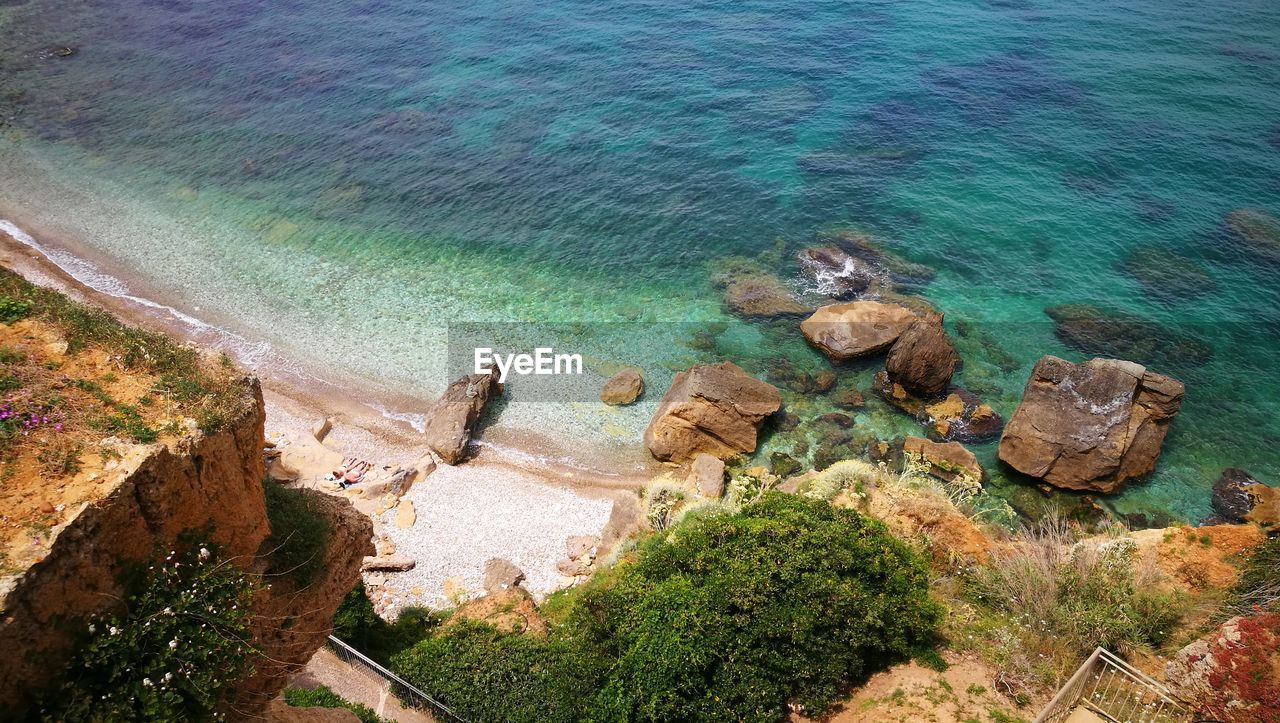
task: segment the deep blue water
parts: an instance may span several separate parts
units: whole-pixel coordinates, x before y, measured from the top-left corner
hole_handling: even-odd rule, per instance
[[[1056,339],[1045,306],[1086,302],[1137,317],[1136,330],[1157,339],[1134,359],[1186,381],[1189,395],[1157,476],[1111,502],[1119,511],[1165,511],[1192,520],[1207,512],[1207,489],[1225,465],[1280,483],[1280,263],[1250,251],[1224,227],[1225,214],[1244,207],[1280,214],[1280,4],[1252,0],[1218,2],[1003,0],[992,2],[457,2],[173,2],[10,2],[0,7],[0,99],[7,129],[0,198],[42,210],[171,297],[302,356],[312,354],[336,328],[378,353],[328,359],[333,365],[428,395],[440,386],[437,330],[451,320],[728,322],[708,279],[729,255],[764,256],[791,282],[791,256],[824,229],[853,226],[939,274],[918,292],[945,311],[967,364],[959,379],[1008,416],[1038,356],[1088,357]],[[625,333],[585,327],[580,340],[601,363],[641,363],[656,381],[690,361],[727,354],[761,374],[778,355],[816,372],[827,363],[799,344],[793,323],[711,326],[719,348],[679,344],[682,332]],[[581,410],[544,419],[548,434],[574,435],[557,425],[615,426],[610,437],[634,444],[645,414],[606,419]],[[915,426],[874,403],[857,421],[883,434],[909,432]],[[1210,348],[1189,362],[1175,340]],[[791,399],[793,408],[817,415],[823,404]],[[871,367],[842,370],[865,387]],[[784,434],[767,449],[791,449]]]

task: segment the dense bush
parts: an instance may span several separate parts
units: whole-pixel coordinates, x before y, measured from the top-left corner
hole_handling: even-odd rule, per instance
[[[325,686],[320,686],[316,688],[289,688],[285,690],[283,695],[285,703],[290,706],[301,707],[344,708],[351,711],[363,723],[387,723],[374,710],[364,705],[350,702],[342,698]]]
[[[270,478],[264,478],[263,484],[270,535],[263,544],[268,558],[267,574],[274,576],[281,576],[297,588],[307,587],[322,570],[330,532],[326,519],[316,511],[313,500],[307,493],[286,489]]]
[[[667,536],[649,540],[634,563],[621,568],[613,579],[585,591],[573,617],[591,646],[615,663],[596,701],[603,718],[649,720],[755,720],[783,718],[789,700],[815,715],[830,706],[851,682],[885,665],[927,651],[941,612],[929,598],[926,564],[878,522],[824,502],[771,492],[736,514],[696,517]]]
[[[129,585],[124,613],[86,623],[86,638],[73,655],[63,684],[46,696],[41,715],[48,721],[183,721],[204,719],[213,712],[223,693],[250,669],[249,614],[253,585],[247,573],[219,558],[214,549],[192,545],[162,556],[138,574]]]
[[[569,722],[584,719],[583,710],[589,702],[594,680],[599,680],[601,660],[583,654],[574,640],[567,638],[547,640],[501,632],[488,624],[461,619],[393,659],[393,669],[467,720],[482,721],[526,721],[542,723]]]
[[[560,618],[549,640],[507,635],[475,622],[452,625],[393,659],[395,669],[467,718],[485,720],[782,720],[791,701],[811,714],[821,713],[862,677],[894,661],[931,652],[933,633],[942,612],[928,597],[927,569],[921,559],[877,522],[821,501],[770,492],[737,512],[691,515],[638,547],[637,553],[554,605]]]

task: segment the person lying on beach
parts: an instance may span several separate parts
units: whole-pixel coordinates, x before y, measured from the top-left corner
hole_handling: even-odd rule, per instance
[[[347,472],[343,478],[342,482],[344,487],[359,483],[363,479],[367,472],[374,466],[368,462],[362,461],[354,465],[352,469]]]
[[[332,478],[336,480],[340,480],[344,478],[345,475],[358,461],[356,457],[352,456],[353,457],[344,457],[342,463],[332,471]]]

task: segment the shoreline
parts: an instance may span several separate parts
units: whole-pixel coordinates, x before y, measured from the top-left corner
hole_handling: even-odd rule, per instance
[[[26,221],[10,204],[0,202],[0,263],[34,283],[51,286],[84,303],[104,309],[128,323],[156,330],[201,348],[225,353],[262,381],[270,428],[274,409],[289,409],[289,416],[310,421],[287,431],[310,435],[310,423],[332,417],[336,425],[364,431],[392,450],[421,449],[422,414],[435,400],[397,393],[352,373],[316,368],[306,360],[276,350],[273,342],[250,337],[221,319],[208,320],[167,304],[164,294],[83,243]],[[474,441],[475,453],[466,464],[492,464],[518,469],[545,479],[550,483],[578,488],[637,489],[662,468],[659,463],[640,454],[618,455],[618,450],[571,448],[531,428],[482,428]],[[604,465],[599,460],[622,456],[620,464]]]

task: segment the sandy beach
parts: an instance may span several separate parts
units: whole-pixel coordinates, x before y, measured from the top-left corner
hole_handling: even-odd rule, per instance
[[[414,559],[414,568],[404,572],[371,571],[364,574],[367,589],[379,612],[391,618],[406,606],[448,607],[483,594],[485,563],[496,558],[511,561],[525,574],[525,587],[538,598],[575,581],[558,570],[556,564],[567,557],[565,539],[575,536],[597,536],[601,555],[633,529],[639,512],[636,492],[658,467],[635,456],[596,468],[581,465],[582,449],[570,461],[563,448],[543,434],[506,429],[493,437],[480,433],[471,459],[454,468],[442,464],[426,450],[411,413],[387,415],[386,409],[424,410],[430,401],[389,395],[363,380],[330,378],[301,359],[261,358],[247,360],[262,380],[267,411],[266,438],[270,474],[292,486],[305,486],[348,498],[374,522],[378,555]],[[253,347],[253,341],[146,296],[146,285],[133,279],[113,283],[123,271],[78,255],[82,250],[23,226],[24,239],[11,228],[0,229],[0,263],[38,284],[54,287],[78,300],[105,308],[128,322],[160,330],[205,348],[226,352]],[[347,456],[367,460],[375,466],[362,483],[345,490],[325,477]],[[399,470],[415,470],[409,482],[392,494],[385,483]],[[318,439],[313,431],[326,418],[331,428]]]

